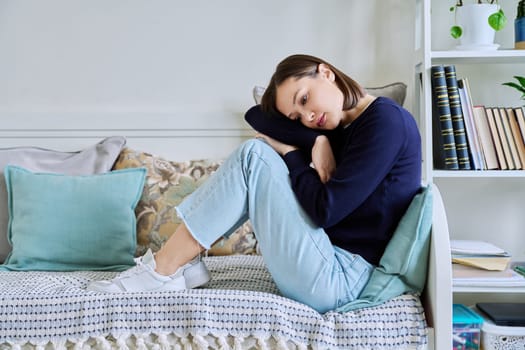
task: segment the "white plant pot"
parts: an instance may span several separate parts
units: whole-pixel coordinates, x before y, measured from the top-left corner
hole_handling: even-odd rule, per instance
[[[467,4],[457,8],[457,24],[461,27],[463,32],[460,38],[460,46],[456,47],[459,49],[476,50],[484,50],[497,49],[500,45],[494,44],[495,30],[489,25],[488,20],[489,16],[499,10],[499,5],[495,4]]]

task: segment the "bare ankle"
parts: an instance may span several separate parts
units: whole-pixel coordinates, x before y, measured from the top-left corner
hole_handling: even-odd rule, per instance
[[[173,262],[170,263],[167,259],[164,258],[162,254],[155,254],[155,271],[160,274],[163,275],[168,276],[173,274],[182,266]]]

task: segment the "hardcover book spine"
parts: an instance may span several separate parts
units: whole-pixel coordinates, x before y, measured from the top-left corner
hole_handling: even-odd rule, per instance
[[[498,128],[496,123],[496,119],[493,108],[489,107],[484,110],[486,110],[487,118],[489,125],[489,129],[491,133],[495,148],[499,166],[499,169],[503,170],[507,170],[508,168],[503,148],[499,134]]]
[[[500,111],[498,107],[493,107],[492,109],[495,119],[499,137],[501,142],[505,159],[507,165],[507,169],[512,170],[516,170],[514,163],[511,152],[509,143],[507,139],[503,123],[503,118],[500,114]]]
[[[436,136],[441,138],[441,148],[442,160],[439,164],[443,164],[444,168],[450,170],[455,170],[459,169],[459,165],[458,160],[454,137],[454,133],[451,116],[445,73],[443,65],[431,66],[432,96],[433,94],[434,112],[433,118],[435,121],[435,126],[439,131],[439,135]]]
[[[491,133],[487,115],[486,110],[484,106],[474,106],[473,109],[474,122],[478,131],[482,153],[485,159],[486,169],[494,170],[495,169],[499,169],[499,164],[495,146]]]
[[[521,170],[522,167],[515,140],[513,134],[510,121],[510,117],[507,113],[507,110],[503,107],[499,107],[500,113],[502,120],[506,138],[508,143],[513,163],[516,170]]]
[[[484,159],[481,153],[481,147],[480,147],[478,134],[475,126],[473,114],[473,106],[467,78],[458,79],[458,86],[461,102],[467,138],[469,146],[469,153],[471,161],[471,167],[476,170],[480,170],[485,169]]]
[[[464,170],[471,170],[469,152],[465,130],[464,119],[458,88],[457,77],[455,65],[446,65],[444,68],[451,116],[456,150],[457,154],[459,169]]]
[[[520,130],[521,136],[522,136],[522,140],[525,142],[525,117],[524,110],[520,107],[516,107],[515,109],[514,107],[514,112],[517,119]]]
[[[509,122],[512,134],[516,147],[519,158],[520,164],[521,165],[520,169],[525,169],[525,144],[521,135],[520,128],[518,122],[517,116],[513,108],[509,107],[510,108],[506,108],[507,117],[509,118]]]

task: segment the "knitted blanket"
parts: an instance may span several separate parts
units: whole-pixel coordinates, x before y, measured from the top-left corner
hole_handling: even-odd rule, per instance
[[[403,295],[378,306],[345,313],[329,312],[323,315],[305,305],[281,296],[266,269],[261,256],[204,257],[213,279],[203,288],[174,292],[147,292],[123,294],[106,294],[86,291],[85,286],[90,280],[107,279],[114,277],[115,272],[0,272],[0,349],[46,349],[50,348],[87,349],[337,349],[422,349],[427,342],[427,332],[423,309],[418,296]]]

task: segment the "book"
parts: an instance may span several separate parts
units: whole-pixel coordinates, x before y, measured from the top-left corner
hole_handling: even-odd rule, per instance
[[[504,256],[471,255],[466,255],[452,254],[452,262],[458,264],[474,267],[480,269],[491,271],[502,271],[508,268],[511,261],[510,255]]]
[[[506,137],[504,128],[502,118],[500,114],[499,108],[493,107],[491,109],[494,116],[499,139],[501,143],[505,160],[507,167],[506,169],[514,171],[515,167],[510,149],[510,146]]]
[[[508,269],[511,258],[510,254],[501,248],[489,242],[478,240],[451,240],[450,244],[451,248],[451,258],[453,263],[469,266],[485,270],[496,271],[502,271]]]
[[[494,114],[492,108],[485,108],[485,110],[490,131],[495,148],[498,161],[499,169],[503,170],[507,170],[508,168],[503,150],[501,141],[499,137]]]
[[[509,302],[481,302],[476,304],[476,307],[489,317],[497,326],[512,327],[525,327],[525,303]]]
[[[524,277],[525,277],[525,264],[519,264],[519,263],[513,266],[513,270],[520,274]]]
[[[455,65],[445,65],[444,68],[446,82],[452,123],[457,156],[458,160],[459,169],[464,170],[471,170],[469,152],[466,135],[464,122],[464,118],[458,89],[457,76]]]
[[[510,125],[509,117],[506,112],[506,109],[502,107],[498,107],[502,121],[506,139],[508,143],[513,163],[514,163],[514,169],[522,169],[522,166],[519,157],[515,141],[512,132]]]
[[[500,168],[493,138],[491,133],[487,114],[484,106],[478,106],[473,107],[474,122],[478,131],[479,138],[480,140],[481,150],[485,160],[486,168],[491,170]]]
[[[521,287],[525,286],[525,278],[510,268],[508,268],[502,271],[488,271],[460,264],[452,264],[452,270],[453,286],[459,286],[472,287],[476,286],[487,287],[491,286],[494,287]]]
[[[525,168],[525,144],[520,131],[520,127],[518,123],[517,117],[515,113],[513,108],[506,108],[506,113],[508,118],[513,138],[515,143],[521,166],[520,170]]]
[[[515,109],[514,107],[514,112],[517,119],[518,123],[520,127],[520,132],[522,136],[522,138],[525,142],[525,115],[524,110],[520,107],[516,107]]]
[[[473,118],[473,106],[467,77],[462,79],[458,79],[458,89],[461,101],[462,111],[463,111],[465,128],[470,152],[471,167],[476,170],[480,170],[485,169],[484,160],[482,156],[477,132]]]
[[[431,79],[433,102],[433,112],[432,121],[433,119],[434,159],[434,167],[438,169],[457,170],[459,167],[453,129],[446,81],[444,67],[443,65],[436,65],[431,67]]]

